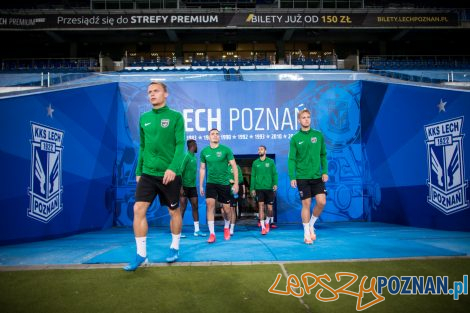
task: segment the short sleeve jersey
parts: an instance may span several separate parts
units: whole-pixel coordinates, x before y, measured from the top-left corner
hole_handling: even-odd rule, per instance
[[[229,161],[234,159],[233,153],[230,148],[224,145],[220,145],[216,148],[212,148],[208,146],[203,149],[200,154],[200,162],[206,164],[207,177],[206,182],[209,183],[224,185],[229,185],[230,175],[228,171],[227,165]]]

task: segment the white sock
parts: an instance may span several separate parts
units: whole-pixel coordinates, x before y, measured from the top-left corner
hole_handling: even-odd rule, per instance
[[[260,222],[262,229],[265,229],[265,224],[264,220],[262,221],[260,221]]]
[[[304,237],[306,238],[310,238],[310,236],[309,223],[303,223],[304,233]]]
[[[230,220],[224,220],[225,224],[224,223],[224,228],[229,228],[230,226]]]
[[[138,254],[143,257],[145,257],[147,256],[146,249],[146,238],[148,237],[135,237],[137,249],[137,254]]]
[[[214,227],[214,221],[208,221],[208,226],[210,234],[215,234]]]
[[[170,248],[172,248],[178,250],[179,250],[179,246],[180,238],[181,234],[176,234],[178,235],[172,234],[172,242],[170,246]]]
[[[269,217],[267,217],[265,221],[265,224],[268,225],[269,223]]]
[[[199,224],[199,222],[194,222],[194,231],[196,232],[200,231]]]
[[[233,234],[234,232],[234,230],[235,224],[230,224],[230,234]]]
[[[311,218],[309,222],[310,226],[313,228],[316,221],[317,221],[318,217],[316,217],[312,214]]]
[[[274,223],[273,222],[273,219],[275,218],[271,217],[270,218],[270,224]]]

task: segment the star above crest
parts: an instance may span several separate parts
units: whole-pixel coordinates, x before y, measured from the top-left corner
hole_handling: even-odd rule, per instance
[[[448,102],[443,102],[442,98],[441,97],[440,102],[437,106],[439,108],[439,112],[444,111],[445,113],[446,109],[445,111],[445,106],[447,103]]]
[[[49,106],[47,108],[47,116],[51,117],[52,119],[53,117],[53,111],[54,113],[55,109],[53,109],[51,104],[49,104]]]

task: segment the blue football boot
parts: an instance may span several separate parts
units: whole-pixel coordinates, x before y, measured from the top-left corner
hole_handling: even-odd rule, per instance
[[[170,248],[168,256],[166,258],[166,262],[171,263],[175,262],[178,258],[179,252],[179,250],[172,248]]]
[[[142,265],[146,265],[148,262],[148,261],[147,257],[143,257],[138,254],[136,254],[136,258],[135,260],[124,267],[122,268],[126,271],[134,271],[139,267]]]
[[[200,230],[196,232],[194,232],[194,236],[199,237],[206,237],[207,235],[201,231]]]

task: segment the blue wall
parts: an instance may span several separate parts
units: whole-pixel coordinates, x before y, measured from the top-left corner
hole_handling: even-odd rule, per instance
[[[183,113],[186,123],[187,137],[198,140],[199,151],[208,144],[207,131],[214,127],[221,129],[221,143],[231,147],[235,155],[256,154],[259,145],[264,144],[270,153],[274,154],[279,174],[279,187],[277,195],[277,222],[298,222],[300,218],[300,202],[297,190],[291,188],[287,174],[287,159],[290,137],[298,131],[297,114],[298,110],[306,107],[311,110],[313,127],[324,132],[326,138],[330,171],[329,191],[327,205],[321,219],[325,221],[347,221],[364,219],[362,193],[363,175],[359,103],[361,95],[361,83],[348,81],[299,81],[243,82],[168,82],[169,94],[168,102],[169,106]],[[130,226],[132,222],[135,185],[135,176],[134,172],[139,142],[138,121],[140,114],[151,109],[146,95],[147,83],[121,83],[120,88],[124,105],[118,109],[118,151],[117,224]],[[152,225],[167,225],[169,220],[167,209],[161,208],[158,201],[151,206],[147,217]],[[199,198],[200,220],[205,224],[205,199]],[[191,214],[186,214],[184,224],[192,223]]]
[[[200,150],[208,144],[207,131],[215,126],[221,130],[221,142],[231,147],[235,155],[254,155],[260,143],[268,147],[268,153],[274,154],[279,173],[279,190],[277,196],[277,218],[279,223],[300,221],[300,203],[297,191],[290,187],[287,172],[287,157],[290,137],[298,130],[296,114],[302,108],[311,109],[313,127],[324,132],[327,143],[330,180],[327,184],[328,194],[326,208],[320,219],[324,222],[366,220],[422,227],[470,231],[470,212],[466,195],[468,176],[465,170],[469,155],[464,135],[470,131],[464,116],[469,110],[470,92],[359,81],[312,81],[224,82],[169,82],[169,106],[183,113],[186,123],[187,137],[197,139]],[[138,122],[141,114],[151,109],[146,95],[147,83],[136,82],[104,85],[41,93],[0,99],[0,159],[2,178],[0,193],[0,244],[44,239],[117,225],[132,226],[135,185],[135,167],[139,142]],[[150,207],[148,217],[151,225],[168,225],[168,212],[157,202]],[[199,198],[201,223],[205,223],[205,201]],[[186,214],[184,224],[192,223],[191,214]]]
[[[467,197],[468,172],[465,172],[465,165],[469,163],[470,152],[464,135],[470,133],[470,124],[464,117],[470,113],[470,92],[463,91],[369,82],[363,82],[361,105],[362,135],[365,146],[366,163],[374,183],[368,191],[380,200],[366,208],[371,221],[376,221],[421,227],[454,230],[470,230],[470,212]]]
[[[117,103],[120,103],[117,83],[100,86],[81,88],[0,99],[0,118],[2,129],[0,136],[0,157],[2,178],[0,192],[0,244],[51,238],[88,230],[100,229],[111,226],[113,221],[113,179],[116,155],[116,137]]]

